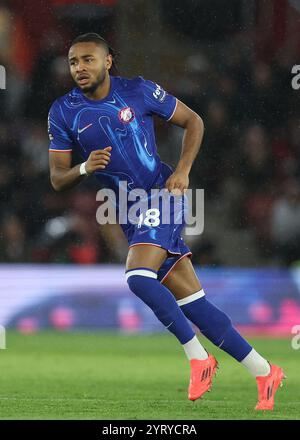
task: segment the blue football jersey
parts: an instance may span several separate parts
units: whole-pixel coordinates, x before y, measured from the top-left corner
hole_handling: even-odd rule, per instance
[[[127,181],[128,190],[136,188],[141,188],[147,191],[159,180],[166,180],[173,170],[161,162],[157,149],[154,130],[153,115],[157,115],[167,121],[171,119],[175,111],[177,102],[176,98],[165,91],[157,84],[151,81],[138,77],[131,79],[120,77],[110,76],[111,85],[109,94],[102,100],[89,100],[78,87],[67,94],[57,99],[53,104],[49,112],[48,127],[50,141],[50,151],[63,151],[68,152],[76,150],[85,161],[92,151],[111,146],[111,160],[104,170],[100,170],[93,174],[100,180],[102,186],[118,191],[120,181]]]
[[[165,91],[157,84],[151,81],[138,77],[132,79],[110,76],[111,86],[108,96],[100,100],[92,100],[87,98],[79,88],[75,88],[67,94],[57,99],[53,104],[49,112],[48,127],[50,141],[50,151],[70,152],[75,151],[86,161],[92,151],[111,146],[111,159],[105,169],[94,173],[99,182],[101,187],[112,189],[115,194],[116,212],[124,210],[123,201],[124,189],[127,193],[133,189],[142,189],[147,192],[146,201],[152,198],[150,188],[164,188],[165,181],[173,173],[172,168],[162,162],[158,154],[155,137],[153,116],[157,115],[166,120],[170,120],[175,112],[177,103],[176,98]],[[190,257],[191,253],[180,235],[184,224],[162,223],[160,208],[155,212],[159,214],[159,221],[157,225],[147,224],[147,206],[138,212],[139,223],[127,221],[127,214],[134,201],[125,204],[125,221],[120,222],[121,226],[130,246],[145,244],[157,246],[167,249],[170,256],[160,268],[158,275],[160,281],[165,278],[179,259],[186,255]],[[181,216],[185,209],[185,204],[178,197],[175,202],[180,209],[175,212]],[[127,184],[118,185],[121,181]]]

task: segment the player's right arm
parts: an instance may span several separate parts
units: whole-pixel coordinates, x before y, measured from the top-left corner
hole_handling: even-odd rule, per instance
[[[91,152],[85,164],[85,174],[80,173],[81,164],[71,167],[72,157],[73,142],[66,126],[61,108],[56,100],[50,110],[48,120],[48,130],[50,141],[49,154],[50,178],[53,188],[57,191],[61,191],[72,187],[79,183],[88,175],[92,174],[96,171],[105,169],[110,160],[111,151],[111,147],[107,147],[103,150],[99,149]]]
[[[105,169],[110,160],[110,154],[111,147],[106,147],[105,149],[92,151],[88,159],[85,163],[85,167],[87,174],[83,175],[80,172],[80,164],[73,167],[71,167],[71,152],[65,152],[65,153],[50,151],[49,155],[50,175],[51,184],[56,191],[61,191],[72,187],[79,183],[88,175],[92,174],[96,171]]]

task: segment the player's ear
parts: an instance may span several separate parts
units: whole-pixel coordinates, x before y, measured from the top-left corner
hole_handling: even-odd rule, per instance
[[[109,53],[106,57],[106,66],[107,70],[111,70],[110,69],[112,65],[112,55],[110,54]]]

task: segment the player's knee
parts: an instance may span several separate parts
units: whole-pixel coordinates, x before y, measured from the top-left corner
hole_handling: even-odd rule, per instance
[[[157,317],[164,325],[169,325],[171,321],[175,321],[182,312],[178,306],[174,298],[163,286],[158,283],[154,273],[145,269],[139,269],[127,271],[126,276],[128,285],[131,291],[142,300],[145,304],[149,306]]]
[[[152,293],[155,289],[155,285],[157,281],[157,273],[151,270],[142,268],[135,269],[129,270],[126,273],[126,279],[129,287],[132,292],[146,303],[150,307],[152,308],[156,307],[157,301]]]
[[[144,283],[142,282],[151,282],[151,280],[157,280],[157,272],[147,268],[143,268],[139,267],[140,268],[131,269],[127,270],[125,276],[126,276],[126,280],[129,286],[140,288],[138,287]]]
[[[126,273],[126,275],[127,283],[131,291],[136,294],[143,289],[143,285],[148,284],[149,284],[150,280],[151,280],[150,276],[147,272],[146,275],[141,273],[143,271],[141,270],[132,270]]]

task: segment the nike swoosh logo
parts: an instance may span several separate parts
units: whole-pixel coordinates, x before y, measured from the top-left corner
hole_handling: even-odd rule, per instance
[[[169,325],[164,328],[168,329],[174,322],[173,320]]]
[[[89,124],[81,129],[78,128],[78,133],[80,134],[81,133],[93,125],[91,122],[90,124]]]

